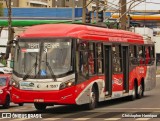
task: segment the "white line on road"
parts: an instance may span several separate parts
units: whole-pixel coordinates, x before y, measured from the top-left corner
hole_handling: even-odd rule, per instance
[[[77,118],[73,120],[81,120],[79,121],[84,120],[82,121],[86,120],[91,119],[89,118]]]
[[[84,116],[82,117],[85,118],[91,118],[95,117],[95,119],[97,115],[98,116],[106,114],[106,112],[101,113],[103,112],[98,112],[100,113],[95,113]]]
[[[0,110],[0,112],[11,112],[25,110],[27,110],[34,109],[30,106],[26,106],[22,107],[16,107],[8,109]]]
[[[51,120],[51,121],[55,120],[59,120],[61,118],[44,118],[46,119],[42,119],[46,121]]]
[[[136,120],[142,121],[146,121],[152,118],[137,118]]]
[[[122,118],[106,118],[108,119],[103,119],[106,120],[111,121],[115,121],[120,119]]]
[[[32,119],[30,118],[18,118],[16,119],[11,120],[13,121],[22,121]]]
[[[140,110],[138,109],[149,110],[153,110],[151,109],[156,110],[160,110],[160,108],[107,108],[107,110],[124,110],[122,109],[127,110],[127,109],[130,110],[138,110],[136,109]],[[102,108],[99,110],[105,109],[106,111],[106,108]]]

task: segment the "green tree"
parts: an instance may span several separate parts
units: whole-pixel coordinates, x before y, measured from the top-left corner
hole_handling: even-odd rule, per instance
[[[3,6],[0,2],[0,16],[3,16]]]

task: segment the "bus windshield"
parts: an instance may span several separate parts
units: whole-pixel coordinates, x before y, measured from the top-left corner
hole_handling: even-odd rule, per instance
[[[23,76],[23,77],[27,75],[31,77],[29,78],[39,78],[48,77],[50,78],[54,76],[58,76],[66,73],[72,71],[71,56],[71,47],[72,43],[71,40],[59,39],[51,39],[53,40],[48,39],[46,40],[33,41],[25,40],[24,42],[20,41],[16,47],[15,55],[15,59],[14,72]]]

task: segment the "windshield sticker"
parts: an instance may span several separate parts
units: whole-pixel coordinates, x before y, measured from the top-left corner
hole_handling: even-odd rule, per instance
[[[23,48],[22,50],[21,48],[21,52],[25,53],[34,52],[39,52],[39,49],[27,49]]]

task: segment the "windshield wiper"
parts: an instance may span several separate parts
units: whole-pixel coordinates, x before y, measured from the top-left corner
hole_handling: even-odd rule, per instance
[[[56,77],[49,63],[46,61],[46,64],[50,72],[52,77],[54,80],[55,81],[57,81]]]
[[[48,68],[50,72],[52,77],[54,80],[55,81],[57,81],[56,77],[49,63],[47,59],[48,57],[47,52],[44,48],[44,50],[46,54],[46,65]]]
[[[23,80],[26,80],[30,75],[29,74],[33,72],[33,71],[37,66],[39,64],[35,63],[34,62],[33,68],[29,70],[25,76],[24,75]]]
[[[38,65],[37,62],[37,55],[36,58],[36,62],[34,63],[33,68],[29,70],[23,78],[23,80],[27,80],[25,79],[29,78],[30,75],[29,74],[33,72],[34,68],[35,70],[35,78],[36,76],[36,70]]]

